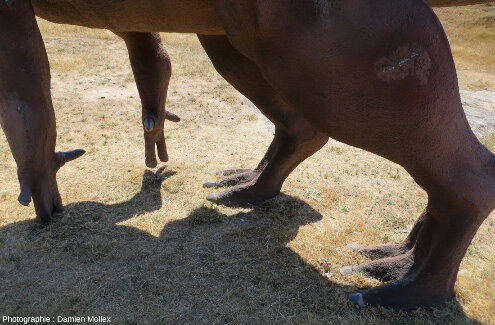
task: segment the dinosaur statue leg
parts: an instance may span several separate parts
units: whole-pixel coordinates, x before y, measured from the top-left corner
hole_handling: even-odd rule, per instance
[[[66,162],[82,155],[85,151],[79,150],[65,153],[55,152],[56,136],[55,116],[52,104],[50,90],[50,74],[47,56],[30,1],[24,0],[0,1],[0,70],[0,122],[5,133],[14,158],[17,164],[17,169],[21,192],[18,199],[21,204],[28,205],[33,198],[36,214],[36,220],[40,223],[45,224],[49,222],[52,215],[62,210],[62,203],[56,180],[56,172]]]
[[[125,41],[139,94],[142,102],[142,120],[144,132],[145,144],[145,162],[147,167],[152,168],[157,167],[157,161],[155,151],[155,145],[158,152],[158,158],[163,162],[169,161],[166,146],[164,132],[164,121],[169,120],[175,122],[181,121],[179,117],[165,109],[166,100],[169,82],[171,75],[171,63],[167,52],[162,43],[160,33],[129,32],[113,32],[119,36]]]
[[[286,178],[300,163],[320,149],[328,141],[328,137],[317,131],[299,114],[289,105],[284,102],[264,79],[255,63],[233,48],[226,36],[214,36],[198,35],[200,41],[218,72],[238,90],[255,104],[275,125],[276,129],[274,138],[267,152],[255,170],[233,170],[220,172],[223,176],[233,175],[222,180],[205,183],[205,187],[214,187],[235,186],[222,192],[210,194],[208,199],[217,203],[227,205],[233,205],[254,204],[270,198],[278,194]]]
[[[461,105],[455,67],[447,38],[431,7],[420,1],[376,2],[371,8],[368,1],[287,1],[265,1],[261,2],[214,0],[214,5],[222,20],[232,45],[255,62],[270,85],[315,127],[336,140],[367,150],[402,165],[428,194],[428,204],[406,247],[395,256],[385,257],[361,267],[367,274],[392,282],[352,294],[347,298],[358,306],[375,305],[404,309],[438,304],[454,296],[454,286],[461,261],[478,228],[495,207],[495,155],[480,144],[470,129]]]

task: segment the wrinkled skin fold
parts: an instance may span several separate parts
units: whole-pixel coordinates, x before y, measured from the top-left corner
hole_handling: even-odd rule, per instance
[[[55,153],[56,126],[50,91],[50,73],[45,49],[35,19],[35,14],[56,22],[111,29],[126,40],[139,89],[140,77],[150,74],[139,58],[150,56],[152,70],[161,71],[139,90],[143,105],[143,128],[147,133],[159,130],[158,135],[146,134],[147,165],[153,166],[155,144],[160,159],[165,160],[162,121],[178,119],[165,113],[164,104],[168,83],[167,60],[159,42],[151,32],[196,32],[215,66],[230,83],[254,102],[277,125],[275,138],[258,168],[252,171],[226,171],[228,185],[236,185],[233,191],[212,195],[209,199],[222,203],[241,204],[267,198],[279,192],[282,180],[302,161],[323,146],[329,137],[374,153],[402,165],[428,194],[428,205],[405,242],[401,244],[369,247],[351,246],[354,250],[376,259],[368,264],[342,269],[344,275],[356,271],[390,282],[380,286],[351,294],[349,300],[359,306],[383,306],[402,309],[436,305],[452,298],[459,265],[478,228],[495,207],[495,155],[480,144],[470,129],[461,105],[455,68],[448,42],[440,23],[429,5],[421,0],[374,1],[290,0],[218,0],[120,1],[118,6],[112,1],[80,0],[0,0],[0,121],[17,164],[21,193],[19,201],[25,205],[32,196],[39,222],[46,223],[62,206],[55,173],[64,163],[81,155],[83,151]],[[477,3],[481,1],[430,1],[430,5],[445,6]],[[132,32],[146,33],[134,40]],[[148,86],[156,89],[146,95]]]

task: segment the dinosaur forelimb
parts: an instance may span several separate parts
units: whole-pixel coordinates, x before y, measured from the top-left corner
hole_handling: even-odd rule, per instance
[[[114,33],[124,39],[128,50],[132,68],[142,104],[142,122],[144,131],[145,147],[145,158],[146,166],[152,168],[157,166],[155,147],[158,152],[158,158],[163,162],[169,161],[166,146],[164,132],[164,121],[167,120],[174,122],[179,122],[180,118],[175,114],[165,110],[165,106],[169,81],[171,76],[171,63],[167,52],[161,40],[159,33],[117,32]]]

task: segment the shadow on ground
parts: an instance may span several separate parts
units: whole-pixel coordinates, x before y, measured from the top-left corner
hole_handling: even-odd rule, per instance
[[[323,217],[303,201],[283,195],[248,212],[227,216],[208,206],[192,211],[188,218],[168,223],[157,238],[137,229],[117,224],[137,215],[162,209],[161,184],[175,173],[159,171],[155,174],[149,171],[144,173],[141,191],[128,201],[117,204],[107,205],[94,202],[83,202],[67,205],[65,213],[50,226],[40,230],[27,220],[0,228],[0,314],[25,316],[46,315],[82,316],[95,315],[111,316],[114,323],[235,324],[314,323],[337,324],[376,323],[409,324],[421,320],[447,323],[454,319],[473,322],[465,316],[457,303],[453,302],[433,311],[405,313],[376,309],[359,310],[345,302],[345,295],[356,288],[336,284],[306,263],[286,245],[297,236],[299,227],[318,221]]]

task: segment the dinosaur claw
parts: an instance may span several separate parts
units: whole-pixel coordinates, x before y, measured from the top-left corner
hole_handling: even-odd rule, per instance
[[[208,201],[215,202],[218,200],[218,194],[216,193],[213,193],[209,194],[206,198]]]
[[[171,112],[167,111],[165,116],[165,120],[166,119],[173,122],[179,122],[181,120],[180,117],[175,114]]]
[[[21,192],[18,198],[19,203],[23,205],[23,206],[27,206],[30,204],[31,200],[31,191],[29,187],[23,187],[21,190]]]
[[[341,274],[345,276],[348,275],[352,274],[353,272],[353,267],[351,266],[347,266],[343,267],[339,270]]]
[[[209,181],[207,183],[206,181],[203,185],[203,188],[212,188],[216,186],[216,181]]]
[[[76,159],[80,157],[86,153],[85,150],[81,149],[77,149],[75,150],[64,152],[58,152],[55,154],[57,162],[57,169],[62,167],[66,163]]]
[[[148,117],[149,118],[145,118],[143,122],[145,130],[148,132],[150,132],[154,129],[155,125],[155,123],[153,119]]]
[[[77,149],[75,150],[64,152],[62,154],[65,160],[65,162],[68,162],[76,159],[80,157],[86,153],[86,151],[82,149]]]
[[[145,163],[148,168],[153,168],[157,167],[158,163],[157,165],[157,160],[155,159],[146,159]]]
[[[158,154],[158,156],[161,162],[167,162],[169,159],[166,146],[165,138],[163,137],[156,143]]]
[[[365,307],[366,306],[364,302],[362,293],[356,292],[358,293],[352,293],[348,295],[347,299],[352,303],[357,306],[361,307]]]
[[[356,244],[352,244],[345,246],[349,249],[354,251],[358,251],[360,247],[360,245]]]

